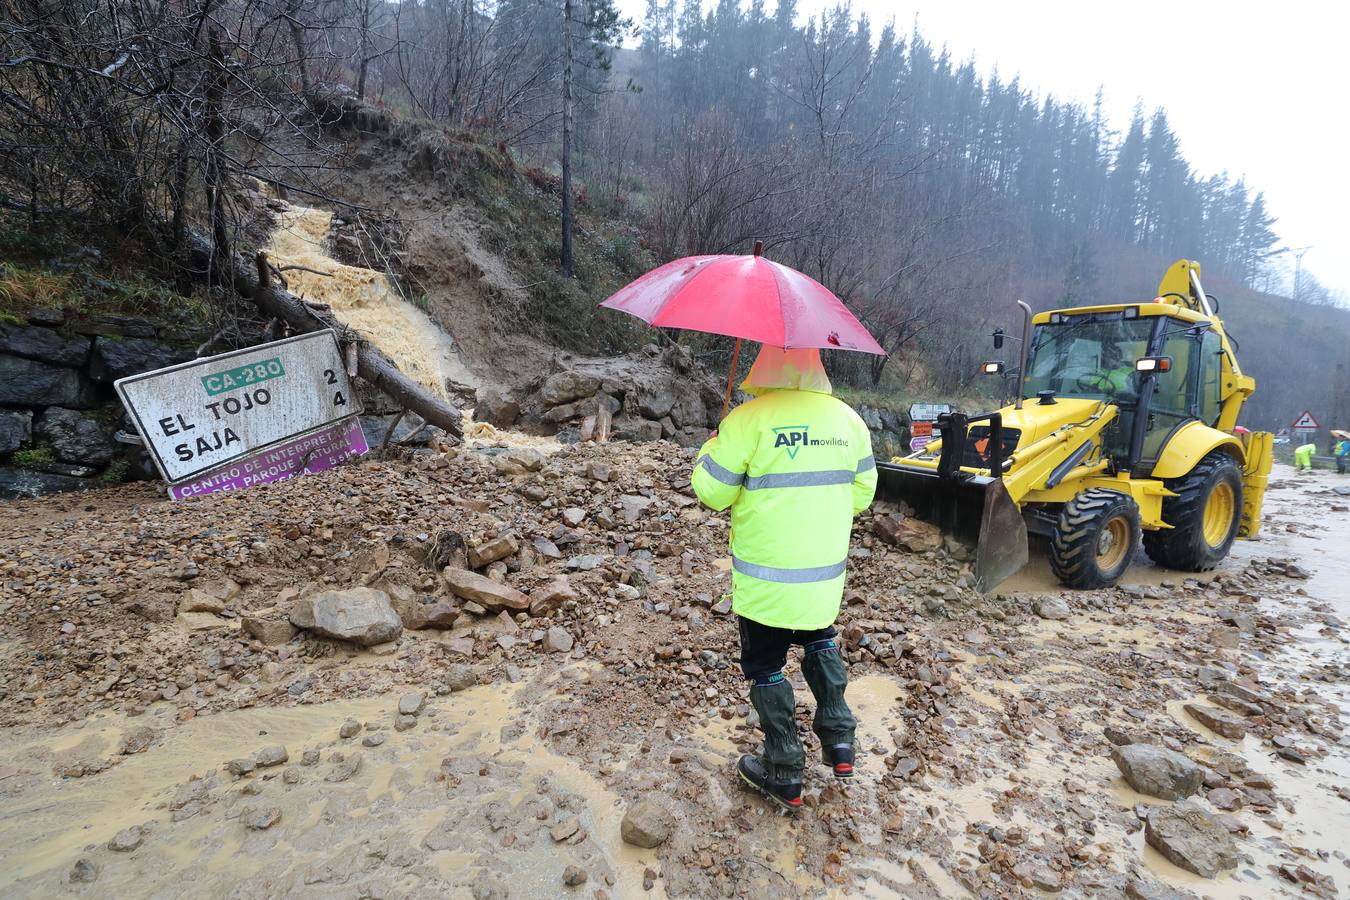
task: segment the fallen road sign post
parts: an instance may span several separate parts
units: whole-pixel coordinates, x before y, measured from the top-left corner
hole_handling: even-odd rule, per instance
[[[333,331],[320,331],[119,379],[114,385],[161,475],[173,486],[189,483],[297,438],[354,417],[362,411],[346,372],[345,362]],[[347,439],[349,449],[357,445]]]

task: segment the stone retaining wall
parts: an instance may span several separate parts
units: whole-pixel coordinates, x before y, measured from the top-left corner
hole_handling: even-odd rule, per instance
[[[208,336],[197,331],[136,318],[82,315],[62,310],[34,309],[18,320],[0,318],[0,498],[12,498],[86,488],[133,478],[156,477],[144,449],[114,440],[117,431],[135,434],[113,389],[115,379],[193,359],[196,347]]]

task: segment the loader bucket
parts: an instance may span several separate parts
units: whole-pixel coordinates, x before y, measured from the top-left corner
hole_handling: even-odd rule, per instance
[[[982,592],[988,592],[1024,566],[1028,559],[1028,541],[1025,522],[1002,481],[985,476],[941,477],[935,470],[898,463],[878,463],[878,499],[906,504],[916,517],[932,523],[964,543],[975,546],[975,586]]]

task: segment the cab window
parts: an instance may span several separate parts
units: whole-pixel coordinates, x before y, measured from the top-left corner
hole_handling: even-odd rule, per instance
[[[1198,389],[1198,417],[1206,424],[1212,427],[1216,426],[1221,412],[1222,368],[1223,354],[1221,341],[1217,333],[1207,330],[1200,344],[1200,373]]]
[[[1162,337],[1159,354],[1171,360],[1171,371],[1155,375],[1153,395],[1150,402],[1141,455],[1141,460],[1148,462],[1157,461],[1166,440],[1178,426],[1192,419],[1203,418],[1206,370],[1205,347],[1218,348],[1217,337],[1208,328],[1181,320],[1168,318]],[[1214,343],[1206,343],[1207,338],[1213,338]]]

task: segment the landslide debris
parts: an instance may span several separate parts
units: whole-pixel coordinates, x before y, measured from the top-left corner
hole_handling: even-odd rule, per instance
[[[502,443],[375,461],[242,492],[172,504],[146,486],[14,504],[0,528],[0,627],[10,644],[0,659],[0,725],[60,727],[102,712],[151,719],[168,734],[128,734],[132,755],[77,748],[43,758],[43,779],[115,778],[118,767],[161,749],[194,718],[384,697],[382,718],[333,718],[324,736],[342,748],[288,766],[277,738],[221,749],[208,777],[249,785],[363,785],[413,740],[456,725],[428,717],[487,684],[493,693],[521,687],[520,722],[503,721],[501,739],[536,742],[578,764],[631,810],[650,799],[672,818],[650,879],[674,895],[798,896],[864,878],[942,896],[965,890],[997,896],[1033,889],[1112,895],[1153,884],[1141,857],[1149,821],[1161,840],[1201,860],[1205,848],[1163,815],[1168,801],[1135,796],[1112,760],[1161,750],[1191,761],[1164,772],[1170,791],[1198,805],[1256,862],[1250,893],[1288,876],[1324,891],[1333,857],[1277,858],[1334,831],[1301,820],[1310,790],[1339,803],[1340,782],[1288,772],[1329,764],[1344,736],[1335,698],[1343,666],[1282,656],[1310,633],[1331,640],[1344,629],[1330,608],[1299,594],[1307,568],[1256,553],[1202,579],[1167,575],[1105,591],[977,594],[965,555],[895,509],[879,506],[857,520],[839,632],[861,723],[858,779],[843,789],[811,766],[802,822],[780,824],[727,774],[736,753],[755,751],[760,736],[741,681],[728,599],[727,517],[699,507],[687,488],[693,452],[665,442],[580,444],[543,454]],[[306,598],[349,590],[384,595],[402,633],[368,647],[292,623]],[[309,820],[271,787],[252,806],[256,820],[283,834]],[[1212,733],[1185,709],[1212,697],[1247,730],[1246,746]],[[491,757],[446,758],[445,786],[494,777]],[[795,661],[786,670],[800,697],[799,728],[812,760],[818,759],[808,694]],[[1069,618],[1043,618],[1048,596],[1072,606]],[[449,825],[425,838],[446,851],[458,840]],[[573,808],[540,826],[567,833]],[[217,610],[184,609],[204,594],[221,601]],[[595,882],[605,867],[577,861]],[[111,878],[107,854],[90,858]],[[205,801],[188,797],[173,816]],[[146,847],[167,839],[156,825]],[[643,825],[644,841],[664,830]]]

